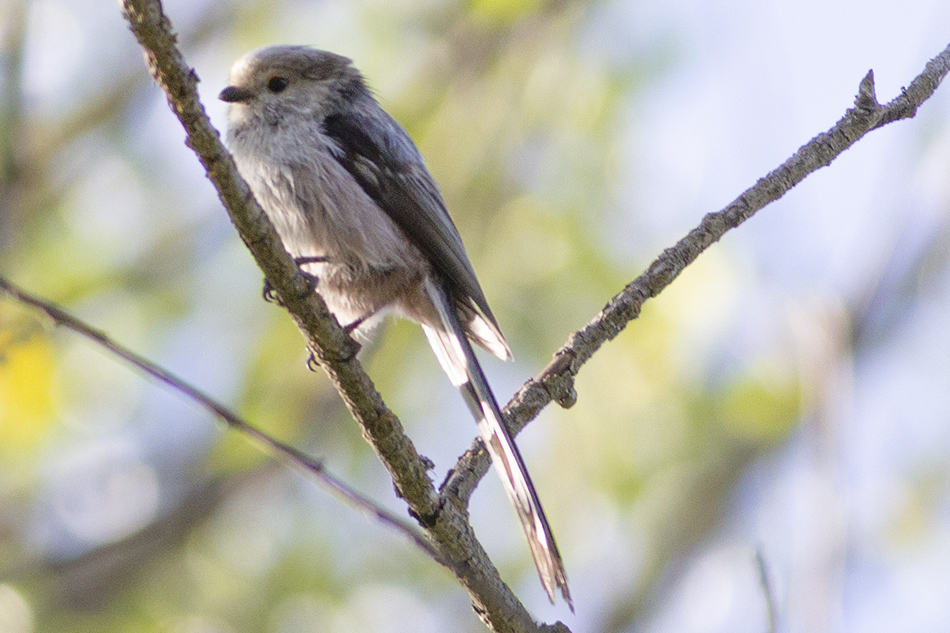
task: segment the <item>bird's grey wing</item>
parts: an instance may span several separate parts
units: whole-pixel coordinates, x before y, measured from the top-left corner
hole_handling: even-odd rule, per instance
[[[469,261],[457,230],[449,216],[440,193],[416,148],[404,130],[368,98],[346,114],[329,116],[325,119],[324,132],[336,143],[335,156],[374,201],[402,230],[427,258],[444,283],[427,279],[425,289],[439,315],[439,324],[423,324],[424,330],[442,366],[454,384],[460,388],[477,421],[483,440],[502,479],[503,485],[517,512],[546,592],[552,601],[558,589],[570,605],[570,597],[564,567],[551,530],[517,447],[504,424],[502,415],[468,339],[474,333],[477,339],[485,339],[459,318],[478,309],[484,316],[483,322],[494,331],[500,345],[492,351],[503,357],[508,351]]]
[[[326,117],[324,125],[325,134],[335,142],[334,155],[374,201],[400,228],[408,238],[427,258],[434,268],[446,282],[456,300],[471,304],[483,314],[504,346],[504,341],[466,253],[460,236],[447,211],[440,192],[424,165],[422,157],[404,129],[372,101],[361,104],[365,114],[359,108],[345,114],[336,114]]]

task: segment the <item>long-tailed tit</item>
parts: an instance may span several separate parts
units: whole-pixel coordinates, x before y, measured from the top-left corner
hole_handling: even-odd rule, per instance
[[[220,98],[230,104],[228,142],[240,170],[289,251],[305,271],[315,275],[317,289],[339,322],[359,336],[387,312],[395,312],[420,323],[445,373],[460,390],[478,423],[480,433],[524,530],[542,582],[552,603],[557,589],[571,603],[563,565],[555,540],[519,451],[504,424],[498,405],[472,349],[472,341],[502,359],[510,359],[510,350],[488,304],[438,188],[406,131],[378,105],[358,71],[346,57],[306,47],[274,46],[251,53],[236,62]]]

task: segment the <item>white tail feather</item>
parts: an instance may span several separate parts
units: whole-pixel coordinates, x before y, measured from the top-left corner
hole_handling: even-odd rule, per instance
[[[503,421],[500,410],[462,328],[455,310],[444,290],[429,280],[426,289],[441,317],[441,327],[424,325],[424,331],[441,365],[453,384],[459,387],[477,421],[480,434],[508,496],[516,511],[526,537],[541,580],[550,600],[554,603],[555,593],[558,589],[573,611],[562,560],[552,533],[520,454]]]

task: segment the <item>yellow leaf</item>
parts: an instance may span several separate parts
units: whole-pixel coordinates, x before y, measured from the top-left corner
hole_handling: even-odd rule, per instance
[[[41,334],[33,334],[24,338],[22,334],[22,324],[10,324],[6,327],[0,326],[0,451],[12,453],[34,449],[45,434],[52,421],[55,408],[53,395],[54,371],[55,367],[53,350],[49,340]]]

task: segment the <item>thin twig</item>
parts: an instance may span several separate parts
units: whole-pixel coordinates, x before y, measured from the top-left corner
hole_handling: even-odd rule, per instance
[[[258,441],[280,458],[317,479],[350,505],[370,517],[399,531],[434,558],[439,558],[439,554],[425,538],[410,524],[389,512],[327,471],[321,461],[313,458],[257,429],[227,407],[170,371],[113,340],[109,336],[66,311],[54,303],[26,291],[0,276],[0,290],[22,303],[42,311],[58,326],[64,327],[92,341],[104,349],[200,405],[234,430]]]
[[[503,411],[510,430],[516,434],[553,400],[564,407],[571,407],[576,400],[574,378],[582,366],[602,345],[616,336],[633,320],[639,316],[643,303],[663,290],[704,251],[730,230],[738,226],[762,208],[781,197],[811,173],[827,165],[870,131],[894,121],[914,116],[920,104],[927,100],[950,70],[950,45],[927,64],[925,68],[897,98],[882,107],[875,96],[873,71],[869,71],[860,84],[855,104],[830,130],[813,138],[784,163],[741,194],[737,199],[720,211],[706,215],[700,224],[674,246],[665,250],[641,275],[610,300],[603,310],[585,327],[573,333],[547,366],[533,379],[528,381],[511,400]],[[440,489],[442,498],[456,497],[465,504],[490,464],[480,440],[476,440],[449,473]]]

